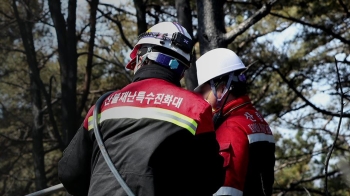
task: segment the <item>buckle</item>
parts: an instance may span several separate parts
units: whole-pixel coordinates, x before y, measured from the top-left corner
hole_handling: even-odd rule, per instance
[[[177,32],[172,35],[172,40],[171,38],[172,43],[178,47],[182,50],[187,53],[191,53],[193,47],[193,43],[192,40],[181,33],[179,32]]]

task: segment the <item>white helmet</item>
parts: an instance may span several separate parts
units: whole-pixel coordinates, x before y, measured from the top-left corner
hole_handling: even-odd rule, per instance
[[[193,46],[192,40],[189,34],[186,29],[177,23],[173,22],[161,22],[149,28],[146,32],[139,35],[137,43],[130,54],[132,60],[127,64],[126,68],[133,70],[136,63],[136,59],[138,51],[142,45],[147,45],[160,46],[171,50],[175,52],[174,54],[181,56],[183,60],[176,58],[181,62],[188,68],[190,63],[191,54]],[[155,58],[150,60],[155,60],[160,52],[151,52],[150,50],[148,58]],[[188,62],[183,62],[186,60]]]
[[[247,69],[239,57],[232,51],[228,49],[224,48],[218,48],[210,51],[201,56],[196,62],[198,85],[194,90],[198,91],[201,85],[215,78],[237,70],[242,70]],[[237,78],[237,82],[241,79]]]

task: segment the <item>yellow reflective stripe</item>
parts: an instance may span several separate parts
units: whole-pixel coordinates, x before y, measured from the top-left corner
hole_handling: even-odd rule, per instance
[[[117,107],[108,109],[102,112],[100,122],[102,122],[105,120],[111,119],[128,118],[136,119],[147,118],[160,120],[170,122],[186,129],[192,133],[194,135],[196,131],[197,127],[197,124],[195,120],[188,117],[180,113],[165,109],[152,107],[144,108],[128,106],[125,106],[121,107]],[[89,126],[89,131],[90,129],[90,124]]]
[[[90,116],[88,119],[88,131],[91,131],[89,130],[93,129],[93,116]],[[101,114],[98,114],[98,119],[102,118],[101,117]]]
[[[191,124],[190,126],[194,128],[196,131],[197,126],[198,126],[196,121],[186,116],[176,112],[170,110],[162,109],[165,111],[170,113],[170,114],[175,116],[186,121],[186,122],[190,122]]]

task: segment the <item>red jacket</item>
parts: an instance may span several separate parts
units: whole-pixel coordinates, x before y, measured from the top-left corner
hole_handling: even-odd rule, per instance
[[[174,77],[171,70],[157,65],[148,65],[140,68],[135,75],[133,82],[122,89],[115,92],[105,99],[101,107],[100,120],[100,131],[107,151],[120,174],[135,195],[142,196],[212,195],[224,182],[223,158],[219,155],[219,146],[216,140],[212,120],[212,113],[210,105],[204,101],[201,97],[179,87],[178,79]],[[93,132],[93,118],[91,109],[88,113],[83,124],[63,154],[62,158],[58,164],[58,174],[60,180],[70,194],[75,195],[125,195],[124,191],[108,168],[101,154]]]
[[[215,195],[230,195],[234,196],[249,195],[255,196],[272,194],[272,187],[274,180],[275,147],[273,135],[268,125],[261,115],[253,106],[248,96],[244,96],[227,103],[223,110],[223,121],[216,131],[216,136],[220,146],[220,155],[224,157],[224,166],[226,169],[226,177],[224,185],[219,189]]]

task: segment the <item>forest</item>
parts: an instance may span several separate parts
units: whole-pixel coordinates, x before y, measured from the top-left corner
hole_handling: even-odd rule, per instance
[[[268,121],[276,141],[276,155],[274,195],[282,196],[317,195],[350,196],[350,1],[346,0],[144,0],[1,0],[0,9],[0,195],[9,196],[25,195],[60,183],[57,176],[57,165],[63,151],[75,134],[89,109],[101,95],[108,91],[121,89],[132,81],[133,73],[124,67],[130,60],[129,54],[137,40],[137,36],[154,24],[164,21],[176,21],[186,28],[195,42],[194,52],[197,59],[208,50],[220,47],[232,49],[249,68],[245,73],[248,81],[249,93],[254,105]],[[182,87],[192,91],[197,85],[195,58],[181,82]],[[67,195],[63,190],[53,195]]]

